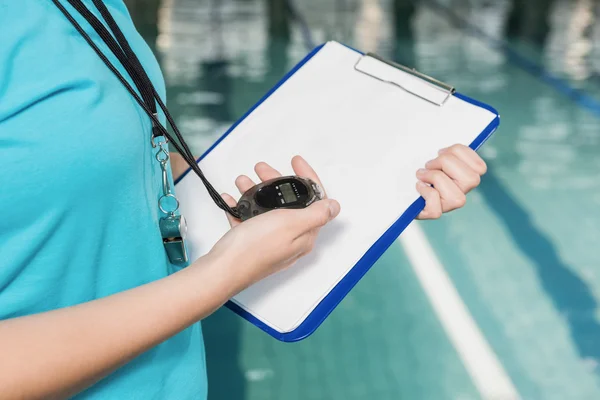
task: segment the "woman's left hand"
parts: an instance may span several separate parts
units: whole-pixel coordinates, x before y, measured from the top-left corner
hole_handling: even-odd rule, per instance
[[[467,146],[457,144],[439,151],[438,157],[426,163],[425,168],[419,169],[416,175],[418,179],[417,189],[426,202],[424,210],[419,214],[418,219],[437,219],[444,213],[460,208],[465,205],[467,193],[479,185],[481,176],[487,172],[487,165],[477,153]]]

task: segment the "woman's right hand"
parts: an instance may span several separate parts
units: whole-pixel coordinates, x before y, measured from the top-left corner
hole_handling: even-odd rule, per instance
[[[232,228],[213,248],[208,255],[197,260],[188,267],[161,279],[116,294],[73,306],[36,314],[0,321],[0,378],[1,398],[53,398],[70,398],[146,351],[210,314],[235,294],[257,281],[288,266],[312,249],[318,230],[339,213],[339,204],[333,200],[325,199],[299,210],[275,210],[251,219],[243,223],[231,219]],[[305,161],[297,156],[292,162],[296,174],[318,181],[318,177]],[[262,180],[278,177],[278,172],[262,162],[255,169]],[[246,176],[237,179],[237,187],[243,192],[252,186],[253,182]],[[224,196],[231,206],[236,202],[229,196]],[[92,259],[88,268],[94,268]],[[127,265],[114,265],[117,269]]]
[[[274,273],[290,266],[301,257],[307,254],[312,250],[320,228],[336,217],[341,210],[338,202],[326,197],[304,209],[281,209],[271,211],[253,218],[242,223],[228,215],[232,229],[220,239],[210,252],[209,256],[229,261],[224,264],[233,269],[229,271],[236,279],[235,292],[240,291],[254,283]],[[292,166],[296,175],[311,179],[323,187],[316,173],[303,158],[297,156],[292,159]],[[264,181],[279,177],[281,174],[266,163],[257,163],[255,170],[260,179]],[[236,186],[242,194],[256,184],[247,176],[241,176],[236,179]],[[236,202],[230,195],[224,194],[223,197],[231,207],[235,206]]]

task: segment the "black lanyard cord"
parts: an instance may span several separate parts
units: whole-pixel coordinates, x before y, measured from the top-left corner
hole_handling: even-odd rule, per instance
[[[123,66],[132,79],[135,85],[138,89],[145,103],[153,113],[156,113],[156,105],[152,91],[149,88],[149,79],[145,73],[141,74],[134,69],[135,63],[128,61],[129,57],[122,48],[122,44],[116,42],[109,32],[95,15],[79,0],[66,0],[72,7],[84,17],[109,48]],[[104,4],[101,2],[99,3],[105,8]]]
[[[153,120],[153,136],[157,136],[156,131],[160,131],[158,136],[163,135],[167,138],[201,179],[207,188],[211,197],[219,207],[235,215],[236,211],[230,208],[207,180],[197,165],[191,153],[164,104],[156,92],[147,75],[143,71],[143,76],[139,75],[135,69],[144,71],[138,60],[138,68],[134,67],[135,63],[131,61],[125,52],[119,45],[101,22],[87,8],[80,0],[67,0],[90,24],[125,68],[142,94],[144,101],[152,113],[151,119]],[[156,116],[155,98],[157,99],[174,130],[179,140],[179,144],[173,139],[162,125],[154,120],[152,116]],[[88,36],[83,29],[78,30],[99,55],[103,54]],[[117,25],[102,2],[99,11],[110,18],[113,26]],[[112,72],[123,82],[122,76],[115,68],[111,68]],[[125,86],[134,97],[138,97],[129,84]],[[107,66],[112,64],[105,57],[101,57]],[[119,31],[122,41],[126,42],[124,35]],[[148,114],[150,112],[143,107]],[[72,24],[74,19],[70,18]],[[140,103],[139,98],[135,99]]]
[[[80,25],[64,7],[59,0],[51,0],[92,48],[104,63],[113,73],[124,86],[151,119],[153,126],[152,140],[157,136],[164,136],[180,154],[202,181],[214,202],[222,209],[239,219],[239,212],[227,204],[206,178],[198,166],[191,152],[164,103],[156,91],[141,64],[131,49],[127,41],[106,7],[100,0],[93,0],[96,6],[119,42],[118,44],[106,28],[87,8],[80,0],[67,0],[90,24],[113,53],[129,74],[142,96],[142,99],[122,75],[98,47]],[[180,143],[177,143],[157,118],[155,100],[159,104],[175,134]]]
[[[130,61],[135,71],[144,83],[144,88],[149,88],[152,92],[152,98],[158,102],[161,109],[164,113],[169,123],[186,153],[193,157],[192,153],[186,143],[166,106],[157,92],[151,81],[148,77],[139,60],[133,51],[124,35],[102,0],[93,0],[93,2],[98,9],[117,40],[127,60]],[[97,31],[107,31],[100,22]],[[92,14],[90,16],[97,20]],[[82,0],[74,0],[79,2]]]
[[[115,36],[124,53],[128,60],[132,63],[135,70],[140,76],[144,82],[146,86],[152,90],[153,97],[158,103],[161,109],[164,113],[170,126],[174,129],[173,130],[186,153],[190,155],[193,161],[193,156],[187,144],[183,138],[178,128],[166,106],[148,77],[139,60],[129,45],[127,40],[102,0],[93,0],[94,3],[107,23],[107,24]]]

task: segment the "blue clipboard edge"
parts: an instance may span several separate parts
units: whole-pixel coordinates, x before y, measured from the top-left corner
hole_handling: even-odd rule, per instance
[[[267,325],[232,301],[226,302],[226,307],[264,331],[276,339],[285,342],[294,342],[304,339],[313,333],[366,273],[425,207],[425,200],[420,196],[399,218],[369,249],[350,271],[327,295],[298,327],[291,332],[283,333],[279,332]],[[207,150],[198,158],[197,162],[203,159],[249,115],[319,51],[326,44],[324,43],[315,48],[302,60],[297,64],[268,92],[237,121]],[[498,127],[500,122],[500,116],[494,108],[486,104],[470,98],[460,93],[455,93],[454,96],[491,112],[497,116],[469,146],[474,150],[479,149]],[[175,184],[182,180],[192,169],[188,169],[176,180]],[[365,54],[353,48],[346,46],[360,54]]]

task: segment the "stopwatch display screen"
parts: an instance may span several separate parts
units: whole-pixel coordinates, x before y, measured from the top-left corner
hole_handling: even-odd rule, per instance
[[[290,183],[286,183],[279,186],[279,189],[282,194],[283,199],[285,203],[291,203],[296,201],[297,197],[291,184]]]
[[[257,191],[255,195],[255,201],[259,206],[267,208],[276,208],[298,206],[308,200],[308,188],[300,180],[294,179],[285,179],[285,178],[272,184],[264,186]]]

